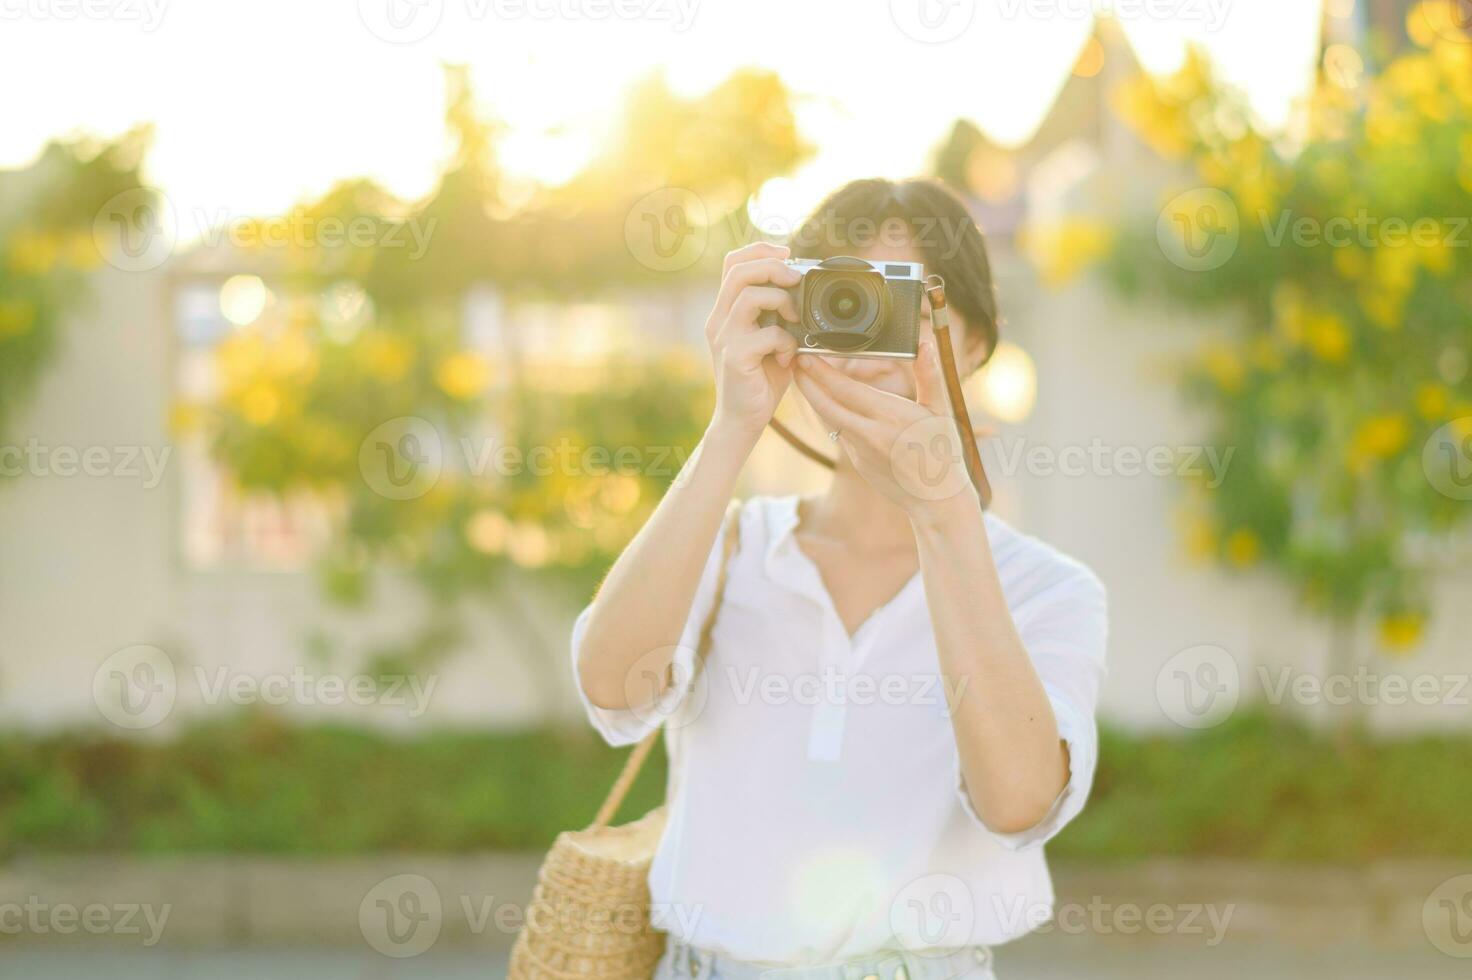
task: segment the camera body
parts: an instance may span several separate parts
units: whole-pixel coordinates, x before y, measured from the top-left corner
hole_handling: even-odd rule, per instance
[[[921,263],[899,262],[873,262],[848,255],[821,260],[797,259],[785,263],[803,275],[800,283],[790,290],[799,313],[799,323],[787,322],[775,312],[764,312],[759,319],[762,326],[781,325],[797,339],[800,351],[850,357],[915,358],[917,350],[924,276]]]

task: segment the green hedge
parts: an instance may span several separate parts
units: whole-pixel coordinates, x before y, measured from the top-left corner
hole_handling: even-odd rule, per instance
[[[585,825],[624,758],[583,732],[504,734],[444,732],[407,739],[336,727],[292,727],[268,715],[251,714],[195,727],[167,744],[96,735],[0,736],[0,855],[90,851],[146,853],[217,852],[341,854],[393,850],[448,852],[546,847],[558,829]],[[1258,715],[1241,717],[1215,730],[1179,737],[1140,737],[1106,729],[1094,795],[1086,812],[1049,847],[1055,858],[1126,860],[1158,855],[1207,856],[1292,861],[1351,862],[1390,857],[1472,857],[1472,739],[1431,737],[1372,743],[1347,752],[1295,725]],[[655,758],[625,807],[632,814],[657,803],[662,788],[664,760]]]

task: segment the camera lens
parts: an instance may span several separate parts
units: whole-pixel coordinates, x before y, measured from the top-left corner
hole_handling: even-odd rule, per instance
[[[886,296],[882,280],[876,276],[846,272],[827,272],[812,286],[809,305],[810,325],[816,328],[814,338],[818,345],[839,352],[864,350],[877,339],[883,318]]]
[[[860,305],[860,299],[854,290],[847,288],[843,288],[834,291],[830,301],[835,318],[841,320],[849,320],[854,316]]]

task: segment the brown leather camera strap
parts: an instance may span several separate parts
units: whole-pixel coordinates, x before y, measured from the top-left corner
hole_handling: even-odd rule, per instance
[[[984,509],[989,507],[993,496],[991,487],[983,466],[967,408],[950,332],[950,324],[943,279],[933,274],[925,280],[931,307],[932,325],[949,404],[961,438],[963,457],[969,476]],[[768,423],[772,430],[804,456],[830,469],[835,468],[835,461],[806,443],[786,425],[774,418]]]

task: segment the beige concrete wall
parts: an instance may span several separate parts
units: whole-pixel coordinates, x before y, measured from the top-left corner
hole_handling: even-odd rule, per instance
[[[389,580],[366,611],[350,613],[324,606],[311,573],[198,572],[185,569],[177,557],[179,470],[172,459],[161,484],[149,490],[140,478],[26,475],[0,485],[0,715],[7,724],[38,728],[105,723],[94,702],[94,678],[110,654],[138,643],[165,650],[177,670],[177,706],[156,732],[206,709],[194,668],[256,677],[289,673],[300,664],[314,675],[351,675],[367,642],[400,634],[418,620],[415,590]],[[1258,666],[1322,673],[1328,636],[1326,626],[1299,613],[1280,585],[1265,575],[1229,576],[1187,561],[1171,517],[1180,487],[1172,477],[1009,473],[994,446],[988,450],[1000,514],[1090,564],[1109,586],[1112,603],[1111,673],[1103,697],[1106,717],[1134,726],[1176,729],[1156,698],[1157,676],[1175,654],[1201,644],[1220,645],[1235,659],[1245,703],[1261,696]],[[1037,406],[1025,423],[1001,427],[1000,442],[1014,451],[1018,440],[1056,452],[1068,446],[1182,446],[1199,442],[1199,426],[1180,407],[1163,367],[1165,352],[1192,343],[1200,327],[1178,313],[1125,309],[1089,283],[1057,293],[1040,292],[1014,263],[1000,274],[1009,335],[1033,354],[1040,379]],[[163,277],[106,270],[96,275],[93,303],[65,329],[65,349],[9,437],[14,444],[33,437],[48,447],[167,447],[171,373]],[[472,639],[439,669],[427,718],[446,724],[512,726],[571,709],[564,640],[572,610],[567,603],[520,589],[512,598],[531,624],[532,633],[477,612]],[[1440,582],[1436,617],[1423,650],[1405,661],[1372,660],[1372,669],[1445,675],[1472,670],[1467,577]],[[764,444],[750,471],[753,489],[813,488],[821,475],[776,443]],[[1468,725],[1472,712],[1464,704],[1377,706],[1370,713],[1386,729]],[[325,713],[395,727],[410,723],[407,704],[294,708],[319,717]],[[305,638],[318,627],[348,640],[338,661],[318,665],[307,654]],[[538,693],[550,686],[562,694],[554,704]],[[541,656],[546,671],[529,668]],[[527,658],[528,642],[542,652]]]

